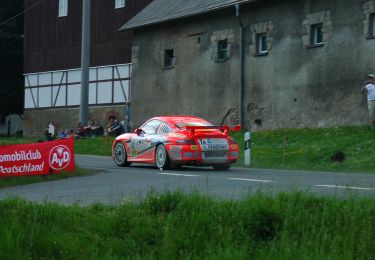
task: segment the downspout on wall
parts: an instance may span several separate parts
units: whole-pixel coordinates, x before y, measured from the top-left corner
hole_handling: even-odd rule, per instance
[[[238,101],[239,111],[238,109],[239,115],[239,123],[242,127],[243,129],[247,127],[245,124],[244,119],[243,106],[244,86],[244,52],[245,54],[244,47],[244,30],[243,25],[240,14],[240,5],[238,2],[235,6],[236,12],[236,17],[238,18],[239,26],[239,92]]]

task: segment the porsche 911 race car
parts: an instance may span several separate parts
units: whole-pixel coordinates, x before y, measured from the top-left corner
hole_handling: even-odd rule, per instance
[[[140,128],[136,129],[134,133],[129,133],[118,136],[114,141],[112,147],[112,157],[118,166],[130,166],[132,162],[140,163],[144,163],[156,165],[160,169],[167,169],[171,167],[176,167],[184,165],[211,166],[217,170],[227,170],[238,160],[239,148],[235,140],[228,135],[230,128],[229,126],[215,126],[201,118],[189,116],[163,116],[152,118],[144,123]],[[241,126],[236,126],[231,131],[239,131]]]

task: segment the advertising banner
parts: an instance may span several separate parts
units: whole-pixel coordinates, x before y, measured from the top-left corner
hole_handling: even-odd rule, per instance
[[[58,173],[63,170],[69,172],[74,171],[75,164],[74,161],[74,138],[67,138],[53,141],[29,144],[12,145],[0,146],[0,177],[5,176],[15,176],[36,175],[40,175]]]

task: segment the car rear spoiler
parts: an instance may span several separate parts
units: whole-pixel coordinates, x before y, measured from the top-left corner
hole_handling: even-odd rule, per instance
[[[241,130],[241,126],[239,125],[233,126],[233,127],[226,125],[224,126],[186,126],[184,127],[188,130],[190,130],[192,135],[200,135],[195,133],[196,130],[209,129],[214,129],[222,131],[226,136],[228,135],[230,130],[234,132],[237,132]]]

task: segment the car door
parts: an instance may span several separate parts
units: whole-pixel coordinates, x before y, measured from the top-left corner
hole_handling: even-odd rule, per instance
[[[141,162],[148,163],[153,163],[154,159],[154,154],[155,146],[154,142],[152,142],[155,138],[157,130],[161,123],[161,120],[150,120],[143,125],[139,130],[139,135],[134,135],[130,138],[129,143],[129,147],[130,151],[129,156],[129,161]]]

